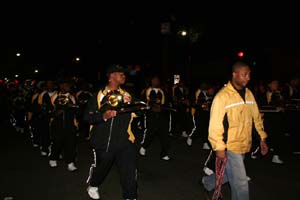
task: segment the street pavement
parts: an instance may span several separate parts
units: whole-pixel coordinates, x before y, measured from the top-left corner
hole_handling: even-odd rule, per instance
[[[38,149],[32,147],[28,134],[24,134],[18,133],[12,128],[2,124],[0,128],[0,200],[4,199],[9,200],[88,200],[89,198],[86,192],[87,185],[86,181],[92,161],[92,155],[87,142],[83,140],[79,141],[77,166],[79,170],[75,172],[71,172],[67,171],[65,162],[60,161],[57,169],[51,169],[48,165],[48,159],[40,156]],[[188,147],[183,138],[172,138],[170,154],[173,160],[167,162],[159,159],[160,144],[156,138],[147,153],[146,157],[139,157],[138,162],[138,192],[140,200],[205,200],[204,193],[199,181],[203,174],[202,171],[203,164],[209,151],[202,149],[201,141],[197,140],[192,147]],[[245,160],[248,176],[252,179],[249,183],[250,189],[250,197],[254,200],[263,200],[270,199],[274,200],[293,199],[300,199],[299,195],[300,189],[300,155],[292,155],[288,137],[281,142],[284,147],[282,158],[285,162],[282,166],[271,162],[271,155],[254,160],[247,155]],[[101,196],[103,200],[118,200],[122,198],[117,168],[114,166],[100,189]],[[223,189],[224,199],[230,199],[230,191],[228,185],[224,185]]]

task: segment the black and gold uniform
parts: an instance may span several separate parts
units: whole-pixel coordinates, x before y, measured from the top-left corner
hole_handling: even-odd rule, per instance
[[[38,121],[39,106],[38,102],[38,98],[39,94],[37,90],[32,96],[28,111],[28,121],[29,129],[31,136],[32,142],[34,147],[38,147],[40,144],[40,136],[37,131]]]
[[[70,93],[69,87],[69,83],[63,83],[64,89],[53,96],[51,100],[53,107],[53,113],[50,125],[51,131],[52,140],[52,144],[49,164],[52,167],[56,167],[58,163],[56,163],[59,158],[60,154],[62,153],[65,161],[68,165],[68,171],[74,171],[77,169],[75,166],[76,149],[77,139],[76,135],[77,125],[76,115],[77,109],[75,97]]]
[[[106,87],[99,91],[96,97],[92,97],[88,102],[86,111],[84,117],[91,125],[90,132],[90,144],[93,150],[94,158],[94,162],[91,167],[89,177],[87,181],[92,188],[96,188],[101,185],[115,162],[120,172],[120,177],[123,194],[124,199],[136,199],[137,193],[137,171],[135,139],[131,129],[131,125],[134,117],[136,117],[134,113],[121,113],[112,118],[105,120],[103,118],[104,111],[111,108],[108,102],[109,95],[118,93],[123,96],[125,95],[130,96],[130,94],[121,88],[113,92]]]
[[[169,123],[169,112],[163,109],[166,99],[164,91],[160,88],[149,87],[146,91],[146,97],[148,105],[152,108],[150,111],[146,113],[144,137],[140,150],[140,155],[145,156],[147,148],[151,145],[152,141],[156,135],[159,137],[161,145],[161,151],[160,155],[162,159],[166,160],[170,159],[168,155],[169,145],[168,129]]]
[[[172,127],[171,131],[173,135],[187,137],[187,132],[190,132],[192,128],[192,118],[190,110],[189,89],[181,82],[173,87],[172,96],[173,107],[176,108],[177,112],[174,112],[170,114],[174,117],[172,117],[172,123],[170,123],[174,126]]]
[[[202,90],[198,89],[195,93],[195,102],[194,107],[195,111],[193,114],[194,127],[188,137],[187,142],[188,145],[191,146],[193,141],[194,140],[198,137],[202,137],[201,138],[203,142],[203,149],[209,149],[208,134],[208,130],[210,113],[210,109],[211,105],[214,95],[214,89],[211,85],[210,87],[204,88]]]
[[[39,95],[37,101],[38,101],[39,109],[37,119],[37,126],[36,126],[38,134],[40,137],[40,141],[41,155],[43,156],[47,156],[49,152],[50,140],[50,136],[49,127],[50,119],[52,114],[53,106],[51,102],[51,100],[52,96],[56,94],[57,92],[53,90],[52,89],[53,85],[52,87],[53,82],[51,80],[51,84],[48,80],[46,85],[51,85],[51,91],[49,88],[43,90]]]
[[[91,98],[88,102],[86,111],[83,118],[91,124],[91,129],[90,144],[93,150],[94,162],[91,167],[89,177],[87,181],[89,185],[87,189],[88,195],[93,199],[100,199],[99,189],[98,189],[105,179],[113,165],[115,162],[119,170],[120,179],[123,195],[123,199],[133,200],[137,199],[137,161],[135,139],[132,129],[132,122],[136,115],[133,111],[122,112],[120,109],[127,104],[131,104],[133,100],[131,95],[120,87],[121,85],[125,84],[126,80],[125,69],[119,65],[112,65],[107,69],[108,85],[103,89],[99,90],[96,96]]]
[[[77,117],[78,121],[78,126],[79,134],[81,137],[82,138],[88,139],[89,137],[89,124],[88,122],[84,120],[84,112],[86,108],[88,101],[92,96],[92,94],[88,91],[84,89],[82,89],[76,93],[76,98],[79,108],[79,109]]]

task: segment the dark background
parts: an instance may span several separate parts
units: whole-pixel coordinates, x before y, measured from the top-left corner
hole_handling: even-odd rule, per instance
[[[1,38],[0,55],[1,79],[19,74],[21,78],[37,78],[44,79],[57,76],[57,74],[77,74],[94,80],[105,75],[105,68],[112,63],[120,63],[126,65],[141,65],[144,73],[148,75],[158,73],[167,78],[176,73],[181,74],[184,79],[191,83],[201,80],[224,80],[229,77],[230,67],[233,62],[240,59],[247,62],[253,67],[253,80],[274,78],[285,80],[293,76],[299,76],[300,66],[300,48],[298,48],[298,39],[296,22],[298,17],[291,6],[278,5],[277,9],[252,4],[226,8],[221,6],[186,5],[183,1],[182,5],[158,6],[119,4],[110,7],[102,5],[83,5],[79,4],[69,5],[50,4],[29,6],[25,5],[2,7],[1,22]],[[161,23],[170,22],[170,34],[161,34]],[[240,58],[236,55],[239,51],[244,51],[244,57]],[[187,30],[187,37],[179,35],[182,30]],[[39,69],[39,75],[33,73],[34,69]],[[80,57],[80,62],[75,61],[76,56]],[[20,57],[15,56],[17,52],[21,53]]]

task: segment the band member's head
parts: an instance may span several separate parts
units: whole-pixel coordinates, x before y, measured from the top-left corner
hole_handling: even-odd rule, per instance
[[[242,62],[238,61],[232,67],[232,83],[239,89],[246,87],[248,83],[250,80],[251,71],[249,66],[246,64]]]
[[[53,81],[52,80],[48,80],[47,82],[46,80],[46,86],[47,90],[51,92],[54,91],[55,87],[55,85]]]
[[[126,79],[126,74],[125,76],[126,68],[125,70],[122,66],[118,65],[111,65],[107,70],[107,74],[108,80],[109,82],[117,85],[123,85],[125,83]]]
[[[59,85],[60,89],[60,92],[63,93],[67,93],[71,91],[71,85],[70,81],[64,80],[62,81],[61,81]]]
[[[208,85],[208,90],[207,88],[208,95],[213,96],[215,93],[215,87],[212,85]]]
[[[264,83],[260,83],[258,86],[258,93],[261,93],[262,94],[266,92],[267,91],[266,86]]]
[[[159,88],[161,86],[161,82],[159,77],[157,76],[153,76],[151,80],[151,86],[154,88]]]
[[[278,91],[279,89],[279,82],[276,80],[271,80],[273,81],[269,82],[268,86],[271,92],[272,91]]]

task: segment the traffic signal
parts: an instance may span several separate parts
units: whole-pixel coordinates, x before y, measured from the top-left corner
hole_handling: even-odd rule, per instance
[[[244,52],[241,51],[237,53],[238,57],[241,58],[244,56]]]

